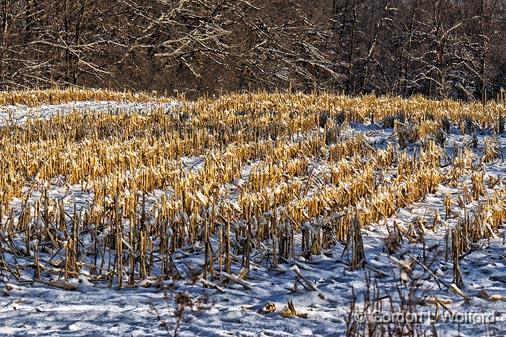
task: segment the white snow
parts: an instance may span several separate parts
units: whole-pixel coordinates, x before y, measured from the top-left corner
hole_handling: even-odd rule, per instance
[[[74,112],[110,112],[112,113],[119,112],[123,113],[134,112],[148,113],[156,109],[161,109],[165,111],[169,111],[181,105],[181,102],[159,103],[136,103],[107,101],[81,101],[52,105],[46,105],[31,107],[23,105],[16,105],[0,106],[0,125],[10,122],[20,124],[25,122],[29,119],[48,119],[55,116],[60,116]]]

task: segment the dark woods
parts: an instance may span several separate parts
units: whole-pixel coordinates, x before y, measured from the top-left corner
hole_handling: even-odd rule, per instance
[[[352,94],[370,93],[403,95],[422,94],[436,98],[447,97],[469,100],[494,98],[502,87],[506,87],[506,0],[367,0],[278,0],[274,1],[244,0],[57,0],[0,0],[0,90],[71,85],[165,91],[172,94],[178,91],[193,95],[208,92],[285,88],[300,90],[324,89]]]

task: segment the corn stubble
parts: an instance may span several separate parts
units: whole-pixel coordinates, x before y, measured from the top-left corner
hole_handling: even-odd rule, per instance
[[[30,260],[34,279],[51,278],[66,280],[77,277],[85,271],[93,280],[105,280],[118,287],[145,285],[146,281],[182,277],[172,258],[190,247],[203,247],[204,263],[191,273],[193,280],[215,288],[217,283],[237,283],[248,289],[253,264],[266,263],[275,267],[300,255],[317,255],[337,244],[343,244],[350,254],[349,267],[353,271],[362,268],[368,263],[361,238],[364,226],[385,222],[399,210],[423,199],[441,184],[462,187],[461,203],[463,207],[473,200],[480,200],[480,207],[473,219],[466,218],[449,233],[456,285],[460,287],[464,282],[458,260],[477,240],[493,237],[506,217],[504,187],[487,198],[484,174],[475,163],[470,147],[459,149],[455,145],[452,159],[443,150],[446,133],[452,125],[467,133],[476,132],[475,126],[500,131],[505,105],[490,103],[486,106],[448,101],[431,101],[419,97],[408,100],[367,96],[356,98],[326,94],[315,95],[258,93],[245,95],[228,95],[216,99],[204,98],[167,113],[160,110],[147,115],[139,113],[75,113],[46,120],[28,120],[24,125],[5,125],[0,131],[0,273],[19,279],[22,268],[4,259],[6,252]],[[0,93],[0,104],[22,104],[33,105],[80,100],[114,100],[146,101],[154,98],[148,95],[79,90]],[[395,138],[385,147],[373,147],[362,134],[342,135],[348,124],[382,120],[384,128],[392,128]],[[389,252],[394,253],[405,239],[411,242],[422,242],[426,224],[420,222],[407,229],[394,223],[385,242]],[[495,138],[486,138],[481,164],[499,159],[500,153]],[[455,202],[446,194],[444,219],[450,219]],[[89,204],[74,201],[77,185],[83,195],[91,195]],[[462,186],[461,176],[471,174],[471,186]],[[184,161],[189,158],[197,158],[198,167],[189,167]],[[50,192],[55,186],[64,191],[59,195]],[[408,149],[415,143],[419,144],[414,153]],[[20,201],[17,208],[10,202],[15,198]],[[449,163],[446,172],[441,168],[444,161]],[[500,180],[488,182],[501,187]]]

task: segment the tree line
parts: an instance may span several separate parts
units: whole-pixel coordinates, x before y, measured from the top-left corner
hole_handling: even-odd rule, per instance
[[[506,84],[506,0],[200,0],[58,0],[0,0],[0,90],[71,85],[165,92],[172,94],[182,92],[190,96],[205,93],[260,89],[329,90],[353,95],[371,93],[407,96],[421,94],[436,98],[446,97],[467,100],[486,100],[494,97]]]

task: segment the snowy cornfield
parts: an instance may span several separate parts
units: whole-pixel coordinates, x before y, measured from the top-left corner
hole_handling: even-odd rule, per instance
[[[435,101],[419,97],[409,98],[288,93],[244,93],[189,101],[151,95],[75,89],[0,93],[0,334],[32,335],[231,336],[402,336],[502,335],[506,329],[506,163],[505,105],[500,103],[463,103],[449,100]],[[463,322],[444,318],[459,313],[485,314],[488,322]],[[374,321],[377,315],[424,316],[424,321]]]

